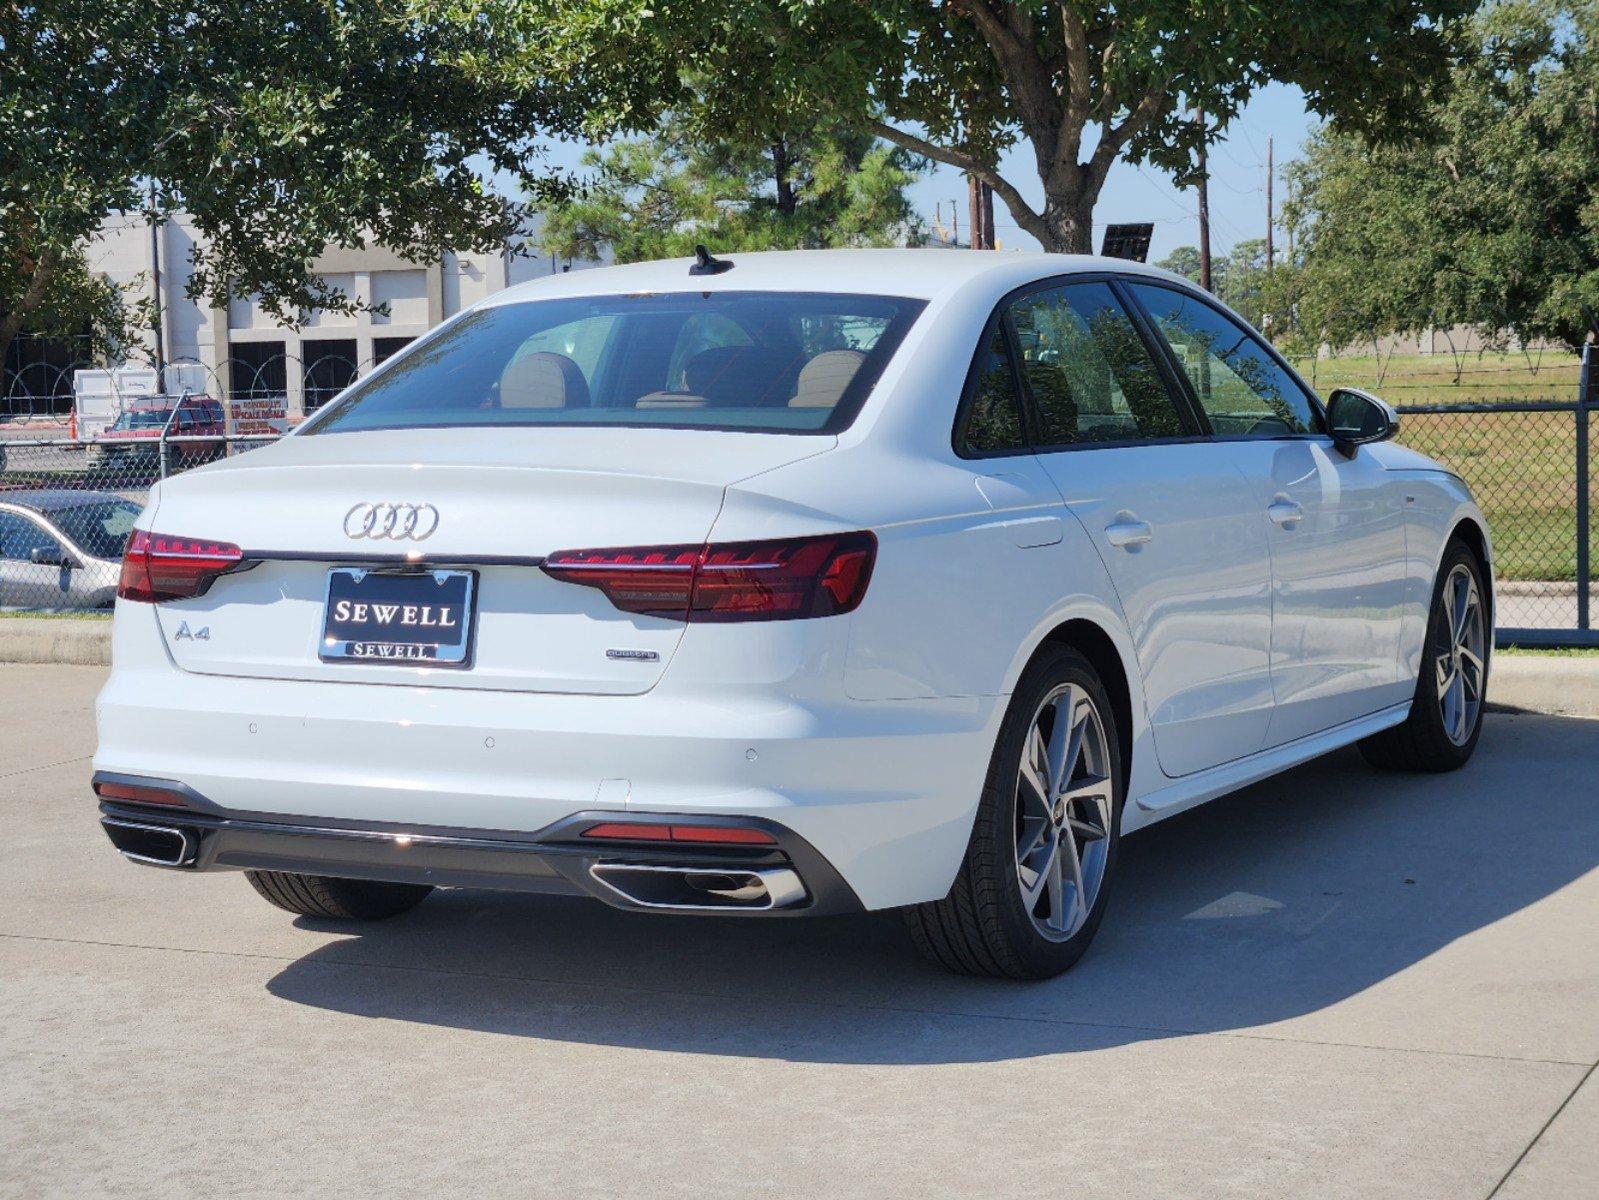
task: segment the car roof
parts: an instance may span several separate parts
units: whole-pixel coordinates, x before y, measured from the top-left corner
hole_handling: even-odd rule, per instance
[[[126,500],[120,495],[99,491],[60,489],[24,489],[8,490],[0,489],[0,504],[10,504],[44,513],[91,504]]]
[[[738,291],[804,291],[901,296],[933,300],[980,280],[991,283],[999,275],[1013,288],[1033,280],[1071,274],[1112,271],[1187,283],[1181,276],[1139,263],[1096,256],[941,249],[831,249],[720,254],[734,268],[715,275],[690,275],[690,257],[579,270],[544,277],[498,292],[483,302],[485,307],[541,299],[627,293]]]

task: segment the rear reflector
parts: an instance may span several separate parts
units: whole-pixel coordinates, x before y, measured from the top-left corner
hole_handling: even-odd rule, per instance
[[[157,786],[122,783],[102,780],[93,784],[94,791],[99,798],[107,800],[122,800],[138,803],[185,807],[187,802],[179,792]]]
[[[876,538],[869,530],[815,537],[752,542],[560,551],[548,556],[542,569],[561,581],[598,588],[622,611],[697,622],[759,621],[833,616],[853,611],[864,597],[875,558]]]
[[[155,602],[193,597],[203,594],[217,577],[237,566],[242,560],[242,550],[237,546],[229,543],[149,532],[135,529],[125,549],[117,595],[122,599],[141,602]]]
[[[758,845],[775,845],[778,839],[761,829],[736,826],[676,825],[609,822],[590,826],[581,836],[586,839],[629,841],[669,841],[695,843]]]

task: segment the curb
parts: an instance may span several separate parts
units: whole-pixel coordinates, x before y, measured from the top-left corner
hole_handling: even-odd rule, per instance
[[[1574,658],[1500,655],[1493,657],[1488,698],[1491,706],[1541,713],[1599,717],[1599,656]],[[0,663],[54,664],[108,666],[111,660],[111,621],[79,618],[46,619],[21,617],[0,619]]]
[[[0,663],[53,664],[107,666],[111,663],[111,620],[89,618],[20,618],[0,618]]]
[[[1488,703],[1493,707],[1559,715],[1599,717],[1599,655],[1569,658],[1538,656],[1514,656],[1494,655],[1490,668]]]

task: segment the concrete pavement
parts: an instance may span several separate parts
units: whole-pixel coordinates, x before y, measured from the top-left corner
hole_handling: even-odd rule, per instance
[[[438,894],[409,916],[359,932],[294,920],[262,903],[237,875],[182,877],[121,863],[96,828],[87,782],[97,668],[0,666],[0,1075],[0,1195],[387,1195],[968,1197],[1034,1192],[1123,1197],[1582,1197],[1599,1192],[1599,834],[1599,721],[1492,713],[1477,760],[1452,777],[1383,776],[1344,752],[1128,839],[1117,893],[1097,944],[1074,973],[1042,986],[949,978],[916,962],[891,916],[768,923],[632,917],[586,901],[463,892]]]

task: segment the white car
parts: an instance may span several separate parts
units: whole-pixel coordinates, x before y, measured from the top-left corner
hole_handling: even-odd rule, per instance
[[[1181,278],[1133,263],[1082,257],[934,251],[811,251],[647,263],[552,277],[499,294],[433,331],[275,445],[161,482],[125,557],[93,779],[108,834],[127,857],[188,871],[243,868],[263,896],[293,913],[362,920],[399,914],[439,885],[585,893],[625,909],[773,917],[902,907],[919,945],[952,970],[1026,978],[1057,974],[1079,957],[1101,923],[1122,835],[1351,742],[1380,765],[1443,771],[1467,761],[1479,736],[1493,625],[1489,533],[1463,482],[1442,465],[1392,443],[1394,410],[1349,390],[1322,403],[1274,350],[1234,315]]]
[[[116,597],[124,546],[143,506],[116,494],[87,490],[20,488],[0,491],[0,607],[85,609],[110,608]]]

